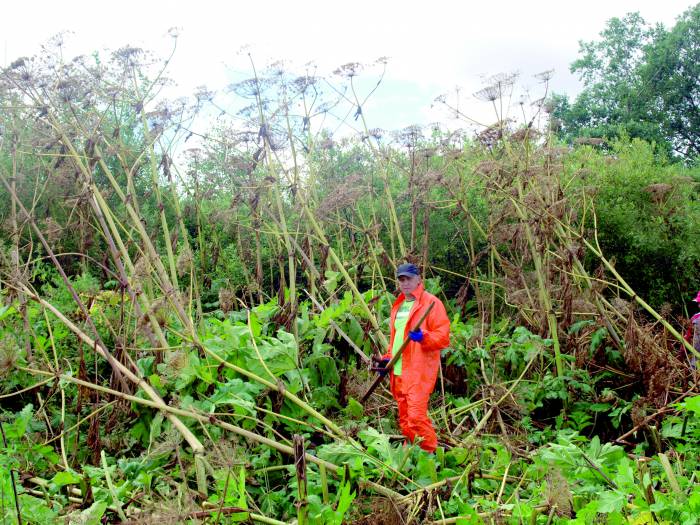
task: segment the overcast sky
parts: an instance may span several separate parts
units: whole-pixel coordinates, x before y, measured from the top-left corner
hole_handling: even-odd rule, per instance
[[[575,95],[580,85],[567,69],[577,57],[579,40],[594,40],[608,19],[638,10],[647,21],[671,26],[679,15],[697,2],[682,0],[591,0],[580,2],[547,0],[515,1],[494,0],[478,2],[437,0],[411,1],[356,0],[352,2],[270,0],[257,2],[121,0],[117,2],[91,1],[44,2],[27,0],[5,3],[0,24],[0,46],[4,66],[19,57],[39,52],[40,44],[61,30],[74,32],[67,38],[69,52],[80,54],[107,48],[114,49],[129,44],[167,55],[172,44],[168,29],[179,27],[178,47],[169,72],[183,96],[203,84],[214,90],[223,90],[233,79],[250,74],[246,55],[239,52],[246,45],[259,65],[282,59],[297,67],[313,60],[323,75],[348,62],[372,62],[383,55],[389,58],[386,80],[364,108],[370,127],[396,129],[412,124],[426,124],[446,118],[444,111],[431,106],[436,96],[459,89],[462,94],[461,109],[481,120],[495,120],[489,107],[471,97],[483,85],[483,78],[502,72],[520,72],[519,86],[530,89],[536,99],[541,88],[532,75],[553,68],[552,90]]]

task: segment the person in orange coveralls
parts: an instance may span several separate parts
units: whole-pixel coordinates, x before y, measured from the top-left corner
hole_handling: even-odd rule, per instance
[[[398,404],[399,425],[403,434],[412,444],[416,437],[420,437],[419,447],[429,452],[434,452],[437,446],[437,436],[427,412],[429,399],[435,386],[440,364],[440,351],[450,344],[450,324],[444,305],[437,297],[425,291],[418,267],[413,264],[402,264],[397,269],[397,276],[401,292],[392,307],[390,319],[390,333],[389,352],[382,358],[385,367],[393,353],[400,348],[406,337],[406,331],[412,328],[430,304],[434,302],[434,307],[418,330],[408,332],[409,342],[398,361],[390,372],[391,391]]]

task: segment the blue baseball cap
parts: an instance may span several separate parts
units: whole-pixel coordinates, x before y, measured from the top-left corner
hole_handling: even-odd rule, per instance
[[[410,263],[406,263],[398,266],[396,274],[397,278],[401,276],[406,276],[410,277],[415,276],[420,276],[420,272],[419,268],[415,265]]]

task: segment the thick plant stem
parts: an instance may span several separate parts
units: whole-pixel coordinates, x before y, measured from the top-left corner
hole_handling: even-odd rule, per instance
[[[586,239],[581,239],[584,243],[601,261],[606,268],[616,279],[621,284],[622,288],[630,297],[668,330],[677,340],[683,344],[686,349],[693,354],[696,358],[700,358],[700,353],[689,343],[685,339],[681,334],[645,301],[635,293],[631,287],[617,271],[611,263],[603,255],[601,250],[597,249]]]
[[[117,369],[120,373],[131,381],[137,386],[142,389],[155,404],[156,408],[163,410],[168,406],[152,387],[142,378],[114,358],[104,347],[88,336],[66,317],[55,307],[50,303],[35,294],[24,286],[23,288],[28,297],[35,301],[51,312],[72,332],[84,343],[109,362],[112,367]],[[204,451],[204,447],[192,432],[177,417],[170,413],[166,413],[168,418],[176,429],[181,433],[192,449],[195,455],[201,455]]]
[[[550,337],[554,341],[555,363],[558,377],[563,377],[564,373],[563,361],[561,356],[556,317],[553,310],[550,296],[545,283],[545,273],[546,271],[527,217],[520,203],[524,202],[524,198],[522,185],[522,181],[518,177],[517,182],[517,187],[519,202],[512,198],[513,204],[524,228],[530,252],[535,268],[538,285],[540,304],[546,315]]]
[[[386,197],[386,203],[388,207],[389,213],[399,245],[400,253],[400,257],[405,257],[407,252],[393,198],[391,194],[389,183],[390,177],[388,170],[388,161],[382,162],[382,179]],[[369,138],[368,142],[372,151],[376,158],[383,159],[381,153],[371,139],[369,131],[362,107],[361,103],[355,89],[352,76],[350,82],[351,89],[357,106],[359,111],[365,134]]]
[[[105,478],[110,494],[112,497],[114,507],[115,507],[120,518],[123,522],[127,522],[127,518],[123,510],[120,502],[115,488],[112,481],[104,450],[101,450],[101,461]]]
[[[297,480],[297,521],[298,525],[305,525],[307,522],[308,504],[307,495],[307,473],[306,469],[304,439],[302,435],[296,434],[293,436],[295,463],[295,468]]]
[[[289,302],[292,314],[296,311],[296,267],[294,253],[290,239],[290,235],[284,211],[281,194],[279,177],[276,177],[272,166],[272,150],[267,132],[268,126],[264,112],[259,87],[256,91],[256,98],[261,126],[261,130],[266,130],[263,134],[263,143],[265,151],[265,164],[268,172],[268,176],[273,179],[274,197],[276,207],[287,253],[288,265],[289,291]],[[296,339],[298,336],[296,322],[291,326]],[[296,151],[291,140],[296,172]],[[254,65],[251,60],[256,83],[258,83],[257,73]]]
[[[164,243],[169,264],[170,278],[173,286],[177,290],[179,286],[177,275],[176,264],[172,246],[172,242],[169,225],[165,213],[165,208],[161,194],[160,185],[158,179],[158,168],[156,163],[154,145],[150,135],[145,114],[142,110],[141,115],[143,131],[148,150],[147,151],[151,176],[152,186],[156,199],[159,212],[161,227],[163,229]]]
[[[224,421],[217,417],[211,415],[178,408],[168,405],[163,406],[154,400],[136,396],[117,391],[81,380],[70,375],[61,374],[57,377],[62,380],[111,394],[138,404],[160,410],[169,415],[177,417],[187,417],[206,424],[212,424],[241,436],[247,440],[267,446],[290,456],[294,457],[294,448]],[[362,480],[359,485],[372,489],[379,494],[397,500],[402,496],[391,489],[370,481]],[[341,473],[342,467],[306,452],[304,456],[308,462],[324,466],[327,470],[337,474]],[[22,369],[27,372],[45,376],[54,376],[53,373],[40,370]],[[357,454],[363,454],[360,448]]]
[[[388,341],[380,329],[379,324],[375,316],[369,309],[367,304],[352,278],[348,273],[344,265],[337,255],[334,249],[328,242],[324,233],[321,229],[310,210],[305,204],[303,208],[309,222],[324,245],[328,246],[328,253],[338,270],[343,276],[346,283],[353,293],[360,306],[372,325],[384,351],[388,348]]]
[[[18,279],[21,275],[21,270],[19,254],[20,233],[17,218],[17,208],[15,199],[12,199],[10,220],[11,228],[11,237],[12,239],[10,253],[12,271],[14,271]],[[17,151],[16,144],[12,143],[12,162],[11,195],[17,195]],[[28,335],[30,332],[29,320],[26,305],[26,299],[23,293],[19,293],[19,309],[22,316],[25,333]],[[26,358],[30,363],[33,359],[32,346],[29,337],[25,337],[25,346]]]

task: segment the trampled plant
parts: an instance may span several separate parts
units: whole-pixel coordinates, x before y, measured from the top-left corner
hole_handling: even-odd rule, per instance
[[[67,63],[59,54],[18,61],[2,72],[0,166],[3,245],[0,322],[0,416],[6,436],[0,461],[0,512],[4,520],[32,523],[76,522],[337,523],[615,522],[690,521],[696,517],[697,396],[687,356],[697,351],[681,342],[675,309],[658,308],[670,292],[647,294],[656,284],[633,269],[635,255],[611,240],[616,236],[660,255],[675,250],[678,260],[695,269],[699,258],[668,236],[691,239],[696,226],[690,181],[669,193],[657,185],[685,170],[660,166],[642,143],[618,143],[613,157],[591,148],[563,149],[543,130],[517,129],[497,112],[498,123],[472,140],[436,131],[428,138],[415,126],[391,136],[368,127],[358,65],[347,64],[332,82],[309,72],[296,77],[272,67],[231,88],[248,103],[235,120],[225,112],[219,125],[183,163],[173,153],[188,139],[188,123],[205,105],[220,102],[202,92],[193,104],[170,105],[157,99],[165,69],[129,47],[108,58],[97,55]],[[380,388],[364,408],[359,402],[371,381],[370,358],[385,352],[396,264],[406,260],[423,264],[427,288],[446,300],[452,322],[452,340],[429,411],[441,438],[435,456],[402,442],[388,391]],[[359,139],[336,140],[320,122],[342,103],[349,106],[362,128]],[[632,225],[629,208],[610,205],[625,198],[648,212],[644,226]],[[685,285],[665,274],[660,290],[689,288],[690,270]],[[655,188],[639,189],[646,178]]]

